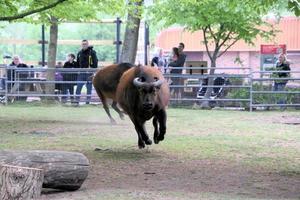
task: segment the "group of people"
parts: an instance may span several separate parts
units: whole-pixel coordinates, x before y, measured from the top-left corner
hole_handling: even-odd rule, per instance
[[[56,66],[55,81],[63,81],[67,83],[59,83],[55,84],[55,89],[62,94],[62,101],[66,102],[68,93],[70,94],[71,102],[79,104],[82,89],[84,85],[86,85],[87,91],[87,96],[86,103],[89,104],[91,100],[92,86],[92,79],[94,71],[86,70],[69,70],[71,71],[61,70],[58,69],[62,68],[68,69],[73,68],[85,68],[83,69],[92,68],[98,68],[98,59],[96,53],[92,46],[89,46],[88,40],[82,40],[81,46],[81,50],[77,54],[77,56],[71,53],[67,55],[67,61],[63,64],[62,62],[58,62]],[[8,66],[18,68],[29,68],[26,64],[22,63],[19,56],[13,56],[12,63]],[[8,68],[7,73],[7,80],[11,81],[15,79],[15,70]],[[25,88],[21,88],[21,84],[15,83],[11,85],[9,89],[11,93],[15,93],[18,88],[22,90]],[[27,79],[32,76],[27,72],[18,72],[18,79]],[[76,96],[74,99],[74,88],[75,84],[77,87],[75,92]]]
[[[70,83],[56,84],[56,89],[60,90],[64,94],[61,101],[66,102],[67,95],[68,91],[71,97],[71,101],[78,104],[80,100],[80,97],[83,86],[86,85],[87,91],[87,95],[86,104],[89,104],[91,100],[92,87],[92,83],[93,71],[66,72],[61,72],[57,71],[55,75],[56,81],[66,81]],[[72,53],[67,56],[67,60],[62,67],[67,69],[74,68],[85,68],[83,69],[92,68],[98,68],[98,60],[96,52],[89,44],[88,40],[82,40],[81,46],[81,50],[77,53],[77,57]],[[74,102],[74,86],[77,85],[76,92],[75,91],[76,96]],[[59,64],[56,68],[60,68]]]
[[[182,74],[182,66],[183,68],[186,60],[186,56],[183,51],[184,51],[185,46],[183,42],[179,43],[178,47],[173,47],[171,53],[168,58],[164,57],[162,49],[159,49],[158,54],[154,56],[151,62],[151,66],[156,67],[164,74],[170,74],[174,75],[170,80],[170,84],[177,85],[183,85],[182,78],[180,78],[180,74]],[[172,90],[172,95],[176,98],[181,98],[181,89],[179,88],[175,88],[177,89]]]

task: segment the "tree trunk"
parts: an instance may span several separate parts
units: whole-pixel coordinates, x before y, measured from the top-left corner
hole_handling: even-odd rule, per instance
[[[51,22],[50,29],[50,36],[48,50],[48,61],[47,80],[50,81],[54,81],[55,79],[55,73],[56,59],[57,49],[58,31],[58,21],[56,17],[51,16],[50,21]],[[55,86],[55,84],[46,84],[46,94],[54,94]],[[51,97],[47,99],[54,99],[53,97],[51,98]]]
[[[17,200],[38,199],[40,197],[43,181],[43,169],[29,168],[21,167],[6,165],[2,165],[0,169],[0,200],[10,200],[12,199]]]
[[[214,56],[211,61],[211,69],[209,70],[209,74],[210,76],[215,74],[216,63],[216,59]],[[210,106],[210,101],[208,101],[204,100],[201,104],[200,108],[201,107],[203,109],[208,109],[212,108]],[[204,96],[205,99],[209,99],[212,93],[213,89],[212,87],[208,87]],[[208,86],[212,86],[214,82],[214,78],[213,77],[209,77],[208,80]]]
[[[48,188],[67,190],[75,190],[79,189],[86,178],[88,174],[89,162],[87,158],[81,153],[58,151],[0,151],[0,164],[4,164],[35,168],[44,169],[44,176],[43,187]]]
[[[121,57],[121,62],[126,62],[134,64],[135,62],[136,57],[138,40],[139,36],[140,19],[141,17],[140,8],[143,3],[143,0],[133,3],[133,1],[129,0],[129,5],[133,4],[134,6],[134,10],[129,12],[127,17],[127,21],[125,33],[124,40],[122,48]]]

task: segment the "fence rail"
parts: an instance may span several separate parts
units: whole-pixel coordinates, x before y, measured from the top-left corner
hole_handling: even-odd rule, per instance
[[[190,73],[188,70],[201,69],[210,70],[214,68],[206,67],[184,67],[180,68],[171,68],[183,70],[184,74],[177,74],[167,73],[163,75],[170,84],[171,96],[171,102],[174,104],[185,102],[189,104],[196,103],[208,102],[214,106],[235,106],[247,108],[251,111],[255,108],[260,107],[300,107],[300,71],[252,71],[251,68],[221,67],[215,69],[215,75]],[[92,86],[92,75],[98,69],[68,69],[60,68],[52,69],[40,67],[28,68],[17,68],[0,65],[0,102],[8,104],[17,98],[23,98],[27,99],[35,97],[43,98],[50,97],[54,97],[63,102],[99,102],[97,95]],[[283,77],[273,77],[281,73],[282,74],[289,74]],[[213,85],[208,85],[209,79],[213,79]],[[207,90],[212,90],[211,95],[207,95]],[[256,74],[261,78],[254,78]],[[289,84],[295,87],[289,88]],[[85,89],[81,88],[85,85]]]

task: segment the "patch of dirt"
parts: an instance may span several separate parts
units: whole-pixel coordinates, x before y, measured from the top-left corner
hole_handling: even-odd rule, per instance
[[[280,116],[282,117],[278,117],[274,119],[273,118],[273,123],[279,123],[291,125],[300,125],[300,117],[298,116]]]
[[[163,152],[132,150],[125,149],[122,151],[116,151],[112,150],[95,153],[98,159],[91,159],[91,167],[89,176],[80,190],[72,193],[49,193],[43,195],[43,199],[80,199],[84,199],[90,195],[101,194],[101,191],[119,190],[125,191],[130,195],[136,191],[145,192],[150,194],[137,199],[169,199],[161,193],[182,193],[188,195],[178,199],[193,199],[192,196],[198,196],[194,194],[213,193],[222,196],[222,195],[237,196],[242,199],[248,198],[287,199],[296,199],[300,197],[300,176],[299,172],[281,172],[271,171],[261,168],[254,169],[249,167],[241,166],[238,162],[232,163],[222,160],[183,160],[175,155],[167,155]],[[125,157],[128,159],[117,159],[120,157]]]

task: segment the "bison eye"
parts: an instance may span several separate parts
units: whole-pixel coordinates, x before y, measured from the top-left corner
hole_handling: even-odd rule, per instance
[[[143,76],[139,78],[141,82],[145,82],[146,81],[145,76],[144,78]]]

